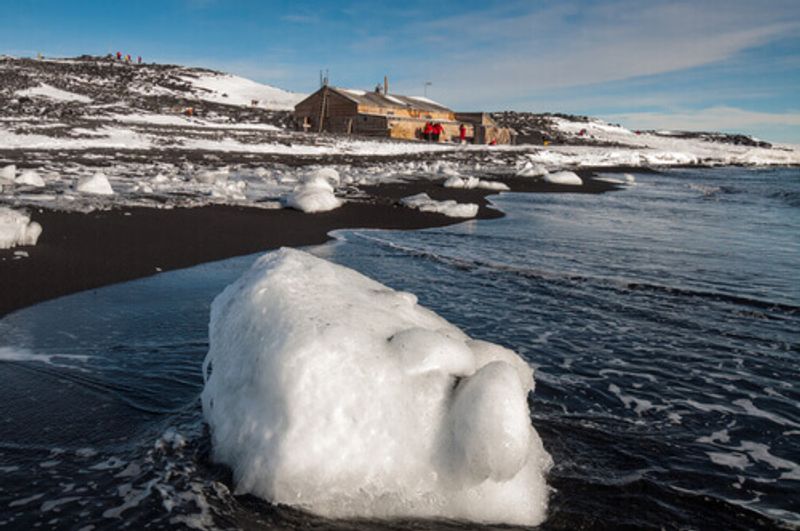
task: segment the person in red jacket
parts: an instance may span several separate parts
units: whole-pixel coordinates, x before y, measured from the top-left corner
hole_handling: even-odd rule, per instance
[[[459,135],[460,143],[465,143],[466,139],[466,128],[464,124],[462,123],[459,128]]]
[[[122,59],[122,55],[120,51],[117,51],[116,53],[116,57],[118,61]]]
[[[433,130],[433,126],[430,122],[426,122],[423,131],[423,139],[427,141],[431,141],[432,140]]]
[[[440,123],[436,122],[438,123],[433,124],[432,131],[432,141],[436,142],[440,142],[440,137],[443,131],[443,127]]]

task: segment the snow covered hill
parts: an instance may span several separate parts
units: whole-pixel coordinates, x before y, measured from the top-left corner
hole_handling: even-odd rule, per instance
[[[35,60],[0,57],[0,117],[24,119],[34,116],[49,119],[99,119],[132,114],[142,117],[181,116],[189,112],[210,122],[225,123],[264,123],[279,126],[286,122],[287,114],[306,95],[293,93],[236,76],[204,69],[154,64],[132,64],[107,58],[84,56],[74,59]]]

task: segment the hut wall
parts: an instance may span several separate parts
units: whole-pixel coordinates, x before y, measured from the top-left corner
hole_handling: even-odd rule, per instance
[[[354,124],[351,132],[371,136],[390,136],[389,122],[386,116],[360,114],[354,118]]]

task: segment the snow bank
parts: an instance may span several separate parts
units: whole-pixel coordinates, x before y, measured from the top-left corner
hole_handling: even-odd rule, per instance
[[[483,180],[476,177],[469,177],[463,178],[454,176],[447,179],[443,184],[444,187],[451,188],[458,188],[471,189],[478,188],[492,190],[504,191],[509,190],[509,187],[505,184],[501,182]]]
[[[338,172],[332,168],[320,168],[305,176],[302,183],[296,187],[285,199],[285,206],[309,213],[321,212],[336,209],[342,205],[342,201],[334,195],[334,184],[338,184],[340,177]]]
[[[461,218],[471,218],[476,216],[479,208],[477,204],[469,203],[458,203],[453,200],[438,201],[431,198],[425,193],[421,193],[404,198],[400,201],[404,206],[417,209],[424,212],[429,212],[440,213],[450,217]]]
[[[231,467],[237,490],[334,518],[437,517],[485,522],[534,525],[545,519],[548,490],[543,477],[552,463],[530,421],[526,395],[533,389],[532,370],[517,354],[500,346],[472,339],[437,315],[418,305],[414,294],[396,292],[356,272],[296,250],[284,249],[265,255],[212,302],[210,326],[210,348],[203,366],[205,385],[202,395],[204,416],[211,429],[214,459]]]
[[[15,183],[21,185],[26,185],[36,187],[44,187],[45,183],[41,176],[35,170],[29,169],[23,171],[20,176],[15,179]]]
[[[76,187],[77,191],[83,193],[99,195],[113,195],[114,192],[105,174],[99,172],[93,175],[81,178]]]
[[[42,232],[42,228],[40,224],[36,222],[31,222],[29,216],[5,207],[0,207],[0,249],[9,249],[19,245],[36,245],[38,239]]]
[[[583,184],[583,180],[576,173],[569,171],[559,171],[561,172],[549,173],[542,176],[542,179],[546,182],[554,184],[571,185],[579,186]]]

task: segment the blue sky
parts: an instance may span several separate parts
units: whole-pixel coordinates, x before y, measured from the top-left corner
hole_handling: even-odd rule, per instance
[[[139,0],[125,3],[84,0],[0,0],[0,54],[66,56],[122,51],[152,61],[208,66],[295,91],[310,92],[318,87],[319,69],[328,69],[333,85],[370,89],[387,74],[394,93],[421,94],[428,80],[428,95],[458,110],[517,110],[565,112],[594,115],[635,128],[671,128],[741,131],[770,140],[800,143],[800,0],[717,0],[713,1],[587,0],[425,1],[337,1]]]

